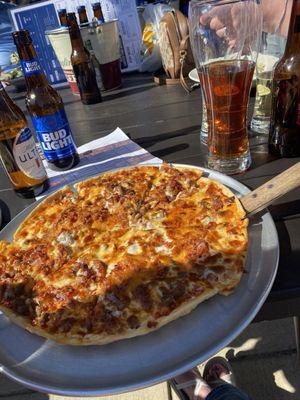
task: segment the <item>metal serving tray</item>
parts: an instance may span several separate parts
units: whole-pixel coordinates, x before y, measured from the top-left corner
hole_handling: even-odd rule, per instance
[[[274,223],[269,213],[265,212],[258,218],[251,220],[249,226],[249,247],[245,273],[234,293],[227,297],[218,295],[201,304],[187,316],[181,318],[150,334],[120,341],[103,346],[73,346],[61,345],[28,332],[12,323],[5,315],[0,314],[0,365],[3,373],[26,386],[39,391],[63,395],[84,396],[106,395],[124,392],[156,384],[184,371],[209,358],[236,338],[252,320],[264,302],[270,290],[276,274],[279,256],[279,249],[277,233]],[[216,172],[202,168],[209,177],[222,183],[231,189],[239,196],[249,193],[249,189],[232,178]],[[37,203],[35,203],[16,216],[0,233],[0,240],[11,240],[15,230]],[[179,164],[174,166],[185,166]]]

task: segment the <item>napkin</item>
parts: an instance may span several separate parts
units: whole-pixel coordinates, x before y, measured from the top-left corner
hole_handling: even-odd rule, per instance
[[[45,164],[49,180],[49,189],[36,198],[37,200],[55,191],[61,187],[76,181],[82,181],[92,176],[97,175],[110,170],[137,165],[142,165],[157,163],[162,163],[162,161],[141,147],[129,138],[120,128],[116,128],[113,132],[106,136],[92,141],[79,147],[78,152],[80,156],[80,161],[78,165],[70,170],[64,171],[53,171]]]

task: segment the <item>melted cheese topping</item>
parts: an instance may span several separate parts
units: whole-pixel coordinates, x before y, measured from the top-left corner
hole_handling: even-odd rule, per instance
[[[76,184],[77,195],[69,188],[64,188],[40,204],[17,230],[14,243],[0,242],[0,304],[27,318],[30,324],[49,333],[84,336],[90,333],[101,335],[125,334],[142,326],[152,328],[182,305],[214,289],[219,293],[228,294],[238,283],[242,274],[247,245],[247,222],[232,193],[218,183],[202,177],[200,171],[188,168],[178,169],[165,165],[159,167],[140,167],[108,173]]]

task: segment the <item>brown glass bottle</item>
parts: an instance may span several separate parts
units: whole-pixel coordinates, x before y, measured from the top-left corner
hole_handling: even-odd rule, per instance
[[[274,69],[272,112],[271,125],[269,137],[269,152],[277,156],[284,157],[293,157],[300,156],[300,0],[294,0],[292,9],[289,29],[286,47],[283,57]]]
[[[88,19],[85,6],[79,6],[77,9],[77,10],[79,17],[80,25],[88,23]]]
[[[67,19],[72,47],[71,60],[78,87],[79,87],[81,98],[83,104],[94,104],[98,103],[102,101],[101,95],[97,83],[95,71],[89,52],[85,49],[81,35],[80,30],[78,26],[76,18],[75,13],[67,13]]]
[[[66,27],[67,27],[66,13],[66,9],[60,9],[58,12],[60,23],[61,26]]]
[[[63,103],[59,94],[50,86],[40,65],[29,32],[25,30],[21,30],[13,33],[14,42],[17,48],[24,76],[25,76],[27,88],[26,105],[31,118],[47,162],[50,168],[56,170],[65,170],[73,167],[79,162],[79,158],[68,121],[65,113]]]
[[[92,5],[94,16],[98,21],[99,22],[103,23],[105,22],[100,2],[92,4]]]
[[[47,175],[37,149],[34,139],[30,130],[27,126],[26,118],[21,110],[10,98],[5,91],[0,80],[0,158],[15,191],[19,195],[26,198],[34,197],[42,193],[48,186]]]

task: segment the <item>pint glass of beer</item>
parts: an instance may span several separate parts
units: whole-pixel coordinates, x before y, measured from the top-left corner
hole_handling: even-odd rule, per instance
[[[208,126],[209,130],[208,135],[208,167],[229,174],[239,173],[247,169],[250,165],[251,161],[247,131],[247,107],[256,59],[260,45],[262,26],[262,13],[257,0],[191,0],[189,8],[190,39],[200,81],[207,109]]]

